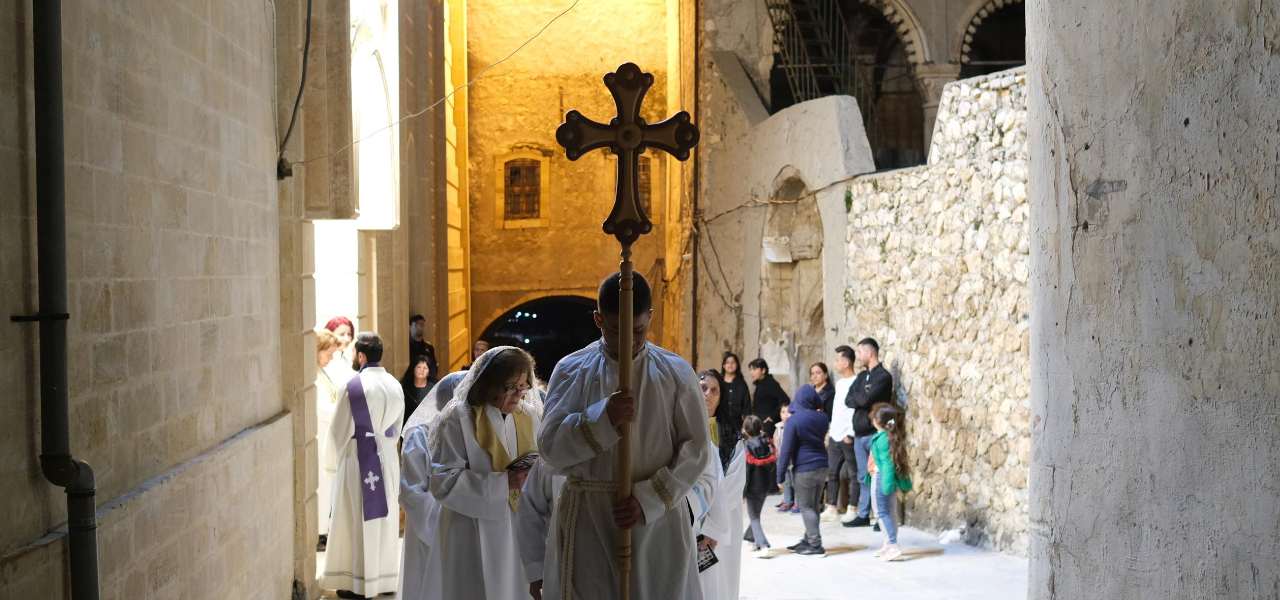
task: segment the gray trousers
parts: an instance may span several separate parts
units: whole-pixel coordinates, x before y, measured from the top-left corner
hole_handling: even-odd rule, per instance
[[[819,525],[819,508],[820,496],[825,485],[826,473],[824,469],[794,473],[794,480],[796,501],[801,510],[801,514],[805,529],[804,541],[813,546],[820,547],[822,543]]]

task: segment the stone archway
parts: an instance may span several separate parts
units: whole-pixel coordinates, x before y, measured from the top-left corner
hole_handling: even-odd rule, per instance
[[[595,299],[576,295],[552,295],[519,302],[504,311],[486,325],[479,337],[495,345],[512,345],[528,350],[535,358],[537,376],[544,381],[548,381],[555,364],[566,355],[579,349],[599,338],[600,334],[590,316],[595,308]]]
[[[961,78],[973,77],[1008,68],[1012,68],[1025,63],[1025,0],[982,0],[973,6],[962,23],[964,28],[955,38],[957,42],[951,51],[962,65]],[[1014,21],[1022,25],[1016,42],[1008,45],[1013,52],[990,48],[990,41],[982,38],[1002,34],[996,28],[1006,29],[1012,32]],[[1010,64],[974,64],[1002,60],[1007,60]],[[1022,58],[1021,62],[1015,62],[1015,58]],[[986,56],[994,52],[995,56]],[[1021,50],[1020,55],[1015,50]]]
[[[791,390],[806,381],[807,365],[822,359],[826,345],[824,326],[823,280],[823,225],[815,193],[809,190],[794,168],[786,167],[776,180],[766,216],[762,248],[760,300],[760,354],[770,365],[770,370],[786,390]]]

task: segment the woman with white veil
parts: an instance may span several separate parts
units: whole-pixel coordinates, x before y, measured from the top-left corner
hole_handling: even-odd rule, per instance
[[[519,348],[505,346],[489,349],[476,362],[456,388],[454,396],[437,417],[428,442],[433,464],[429,491],[441,506],[431,551],[440,557],[430,562],[429,579],[444,599],[505,600],[527,596],[527,582],[517,548],[514,513],[525,478],[537,457],[536,436],[543,409],[533,388],[533,357]]]
[[[429,443],[432,427],[438,414],[452,398],[457,385],[467,375],[463,370],[442,377],[406,421],[402,453],[400,503],[406,514],[406,524],[403,543],[399,600],[428,600],[442,597],[439,580],[430,578],[427,574],[438,571],[439,552],[433,552],[440,508],[429,489],[432,465]]]

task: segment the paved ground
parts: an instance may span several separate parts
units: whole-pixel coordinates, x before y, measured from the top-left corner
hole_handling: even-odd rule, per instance
[[[772,496],[764,520],[765,533],[779,557],[758,560],[750,555],[750,544],[744,543],[741,600],[829,600],[842,599],[925,600],[1017,600],[1026,598],[1028,564],[1026,559],[980,550],[961,544],[938,545],[936,536],[908,528],[899,531],[899,545],[913,557],[904,562],[884,563],[871,555],[883,542],[883,537],[869,528],[844,528],[838,523],[822,523],[823,541],[829,555],[823,558],[794,555],[780,549],[799,541],[804,531],[799,514],[778,514],[772,507],[779,497]]]
[[[904,562],[886,563],[873,557],[871,552],[883,542],[882,536],[868,528],[844,528],[838,523],[822,523],[823,540],[829,554],[823,558],[793,555],[785,551],[784,547],[798,541],[803,532],[800,515],[780,514],[770,507],[780,498],[772,496],[764,520],[764,527],[777,556],[769,559],[754,558],[750,552],[750,544],[744,543],[740,597],[745,600],[1017,600],[1026,598],[1027,563],[1025,559],[977,549],[961,544],[938,545],[936,536],[908,528],[899,531],[899,543],[913,558]],[[323,598],[337,598],[330,591]],[[378,600],[394,600],[393,594]],[[322,553],[317,564],[324,565]]]

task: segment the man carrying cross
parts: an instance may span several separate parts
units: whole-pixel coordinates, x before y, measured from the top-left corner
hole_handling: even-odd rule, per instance
[[[329,431],[330,444],[337,470],[334,480],[333,501],[326,558],[321,583],[322,588],[336,589],[341,598],[363,598],[396,591],[398,582],[399,544],[398,498],[400,473],[396,443],[400,434],[404,405],[402,386],[379,363],[383,353],[382,340],[373,332],[361,332],[354,342],[355,357],[352,366],[359,372],[343,388]]]

